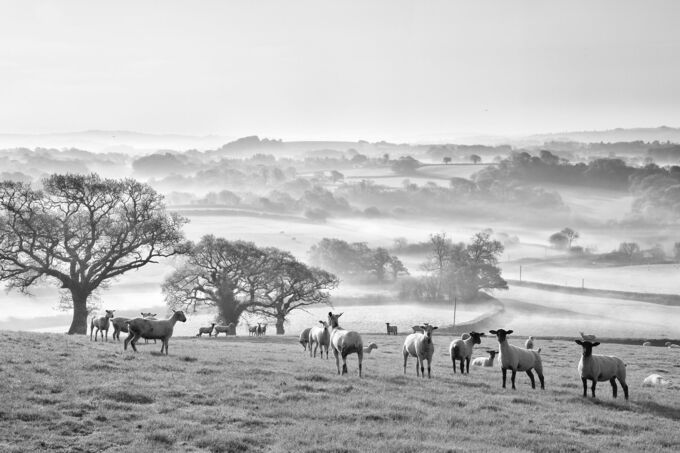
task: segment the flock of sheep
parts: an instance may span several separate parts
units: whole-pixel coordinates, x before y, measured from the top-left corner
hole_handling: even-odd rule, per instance
[[[299,341],[305,351],[309,350],[310,357],[315,357],[319,350],[321,359],[325,350],[327,360],[331,349],[336,360],[337,374],[347,374],[347,355],[357,353],[359,376],[362,376],[363,355],[378,347],[374,342],[364,347],[360,333],[342,328],[338,321],[343,313],[336,314],[329,312],[327,321],[319,320],[320,325],[304,329],[299,336]],[[182,311],[174,311],[169,319],[158,321],[153,313],[141,313],[142,317],[133,319],[114,316],[114,310],[106,310],[105,316],[93,318],[91,322],[90,339],[96,341],[98,335],[107,340],[109,325],[114,327],[113,338],[120,340],[120,332],[127,332],[128,336],[124,341],[124,350],[129,343],[136,353],[135,343],[141,338],[162,340],[161,353],[168,354],[168,344],[176,321],[186,322],[186,317]],[[545,389],[542,360],[540,355],[541,349],[534,350],[534,337],[528,337],[524,348],[508,344],[507,337],[513,330],[496,329],[488,331],[497,338],[499,351],[488,351],[490,358],[478,357],[472,361],[473,366],[492,367],[497,354],[502,374],[502,388],[506,387],[507,370],[511,371],[511,389],[515,389],[516,372],[527,372],[534,390],[536,386],[533,371],[537,374],[542,389]],[[618,357],[592,354],[593,348],[599,345],[594,336],[581,333],[582,339],[574,341],[582,347],[582,355],[577,367],[583,383],[583,397],[587,396],[587,380],[592,381],[591,392],[594,398],[597,382],[611,382],[613,398],[617,397],[617,379],[623,390],[626,400],[630,396],[626,379],[626,365]],[[438,327],[426,323],[412,328],[414,332],[406,337],[402,349],[405,374],[409,357],[416,358],[416,376],[425,376],[425,361],[427,365],[428,378],[431,378],[431,363],[434,352],[433,333]],[[481,338],[486,334],[473,331],[451,342],[449,349],[453,370],[455,374],[458,360],[461,373],[469,373],[474,344],[481,344]],[[233,323],[226,326],[217,326],[213,323],[210,327],[200,327],[198,335],[216,333],[235,334],[235,327]],[[669,381],[654,373],[644,380],[643,385],[668,385]],[[260,335],[266,333],[266,324],[249,327],[250,334]],[[397,335],[396,326],[387,325],[387,333]],[[679,346],[667,343],[668,348],[674,348]],[[342,357],[342,370],[339,366]]]

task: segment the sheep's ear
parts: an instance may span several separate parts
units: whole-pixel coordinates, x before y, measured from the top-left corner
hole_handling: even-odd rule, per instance
[[[497,333],[497,331],[495,330],[490,330],[489,333],[493,334],[491,335],[496,335]]]
[[[436,326],[431,328],[433,329],[432,330],[438,329],[438,327]]]
[[[336,316],[338,318],[342,316],[344,312],[340,313]]]
[[[485,336],[485,333],[481,332],[483,333],[479,333],[480,338],[481,336]]]
[[[600,342],[594,342],[593,344],[592,342],[592,347],[594,347],[600,345]]]
[[[575,340],[575,343],[580,345],[583,346],[583,342],[580,340]]]
[[[513,330],[508,330],[507,332],[506,330],[506,335],[509,335],[513,333]]]
[[[317,322],[324,324],[324,321],[320,320]]]

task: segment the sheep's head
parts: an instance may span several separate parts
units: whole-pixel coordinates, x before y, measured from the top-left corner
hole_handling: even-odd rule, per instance
[[[326,329],[329,327],[329,324],[326,322],[322,320],[317,321],[322,324],[325,330]]]
[[[115,310],[105,310],[106,314],[105,315],[106,318],[113,318]]]
[[[492,350],[488,351],[487,351],[492,359],[498,354],[498,351]]]
[[[343,313],[340,313],[336,315],[329,311],[328,316],[328,324],[329,324],[331,328],[335,328],[339,326],[338,321],[339,317],[341,317]]]
[[[428,344],[429,343],[431,343],[432,333],[432,332],[438,328],[437,326],[433,326],[427,323],[424,324],[419,327],[422,329],[424,335],[426,335]]]
[[[476,344],[481,344],[481,337],[486,335],[484,334],[486,333],[479,333],[472,331],[474,332],[470,332],[470,336],[473,340],[473,345]]]
[[[173,317],[175,317],[178,321],[185,322],[186,322],[186,318],[184,313],[182,312],[184,311],[177,311],[173,310]]]
[[[378,347],[376,343],[372,342],[367,346],[367,349],[369,352],[374,349],[378,349]]]
[[[499,343],[502,343],[506,341],[507,334],[508,335],[513,334],[513,330],[509,330],[499,329],[497,330],[490,330],[489,332],[497,337]]]
[[[584,357],[588,357],[592,355],[592,349],[600,344],[599,342],[594,342],[587,341],[575,340],[576,343],[582,346],[583,350],[583,355]]]
[[[142,312],[140,312],[141,316],[145,318],[156,317],[157,315],[150,312],[146,313]],[[173,311],[174,313],[174,310]]]

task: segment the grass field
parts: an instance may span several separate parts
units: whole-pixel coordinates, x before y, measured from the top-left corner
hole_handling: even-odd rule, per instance
[[[0,380],[4,394],[0,412],[0,452],[49,451],[78,452],[168,451],[172,452],[325,451],[341,452],[366,451],[404,452],[427,451],[679,451],[680,396],[678,387],[645,389],[640,383],[647,374],[658,373],[680,383],[680,367],[677,350],[604,344],[599,353],[619,355],[627,364],[630,401],[612,399],[608,383],[598,385],[598,399],[581,398],[581,385],[576,369],[581,349],[571,342],[538,340],[545,366],[546,391],[531,389],[526,375],[517,375],[517,390],[502,389],[499,368],[472,368],[470,376],[453,375],[447,353],[451,337],[434,336],[436,346],[432,380],[416,378],[413,358],[404,377],[400,349],[405,337],[365,336],[365,341],[375,341],[380,347],[364,359],[364,379],[358,379],[356,356],[349,356],[349,376],[337,376],[334,361],[307,357],[294,337],[172,338],[169,357],[158,355],[159,345],[142,345],[138,354],[123,350],[122,344],[90,342],[87,337],[0,331]],[[482,355],[487,347],[497,347],[497,342],[487,338],[474,355]]]

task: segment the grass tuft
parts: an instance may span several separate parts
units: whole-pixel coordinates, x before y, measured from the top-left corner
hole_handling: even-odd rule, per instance
[[[179,360],[185,362],[196,362],[198,359],[196,357],[186,356],[183,356],[179,357]]]
[[[154,399],[149,396],[144,394],[134,393],[129,392],[124,390],[114,390],[110,391],[104,391],[100,394],[103,398],[122,403],[141,404],[150,404],[154,402]]]

